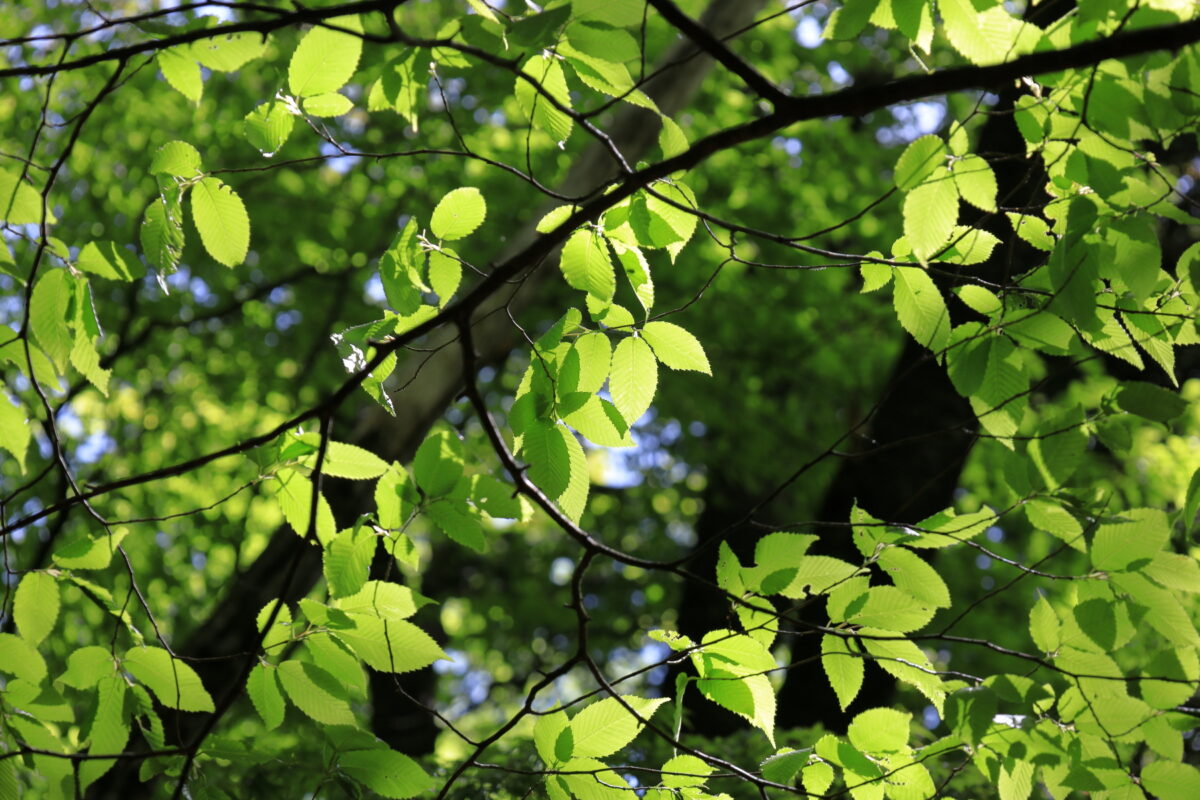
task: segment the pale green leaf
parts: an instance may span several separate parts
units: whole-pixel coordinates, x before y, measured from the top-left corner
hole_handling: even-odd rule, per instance
[[[341,478],[360,480],[378,478],[388,471],[389,465],[373,453],[363,448],[345,443],[332,441],[328,443],[322,467],[323,474]],[[315,455],[312,463],[315,468]]]
[[[286,661],[275,670],[277,678],[288,698],[302,712],[317,722],[329,725],[355,725],[355,718],[351,710],[345,688],[324,670],[313,664],[295,661]]]
[[[418,606],[414,599],[413,591],[408,587],[389,581],[370,580],[366,582],[358,592],[334,601],[336,607],[348,612],[369,613],[387,620],[403,620],[416,613]]]
[[[268,731],[276,729],[284,720],[286,707],[276,668],[259,663],[253,668],[247,680],[247,693],[256,711],[259,715]]]
[[[413,475],[417,484],[428,497],[438,497],[449,493],[454,487],[462,476],[463,470],[462,444],[455,435],[446,431],[438,431],[427,437],[418,449],[413,461]]]
[[[45,271],[34,287],[29,309],[29,322],[34,335],[46,354],[61,371],[65,366],[74,343],[72,335],[68,327],[68,312],[75,293],[75,286],[66,270],[53,269]]]
[[[1150,563],[1161,550],[1170,538],[1170,530],[1165,513],[1158,509],[1141,508],[1124,511],[1119,516],[1126,521],[1102,524],[1098,529],[1092,543],[1091,557],[1093,565],[1098,569],[1108,571],[1119,571],[1137,569]]]
[[[480,516],[463,501],[443,499],[429,505],[426,509],[429,518],[451,539],[477,552],[482,553],[487,551],[488,547]]]
[[[25,470],[25,459],[31,437],[31,430],[24,408],[18,405],[14,405],[6,392],[0,391],[0,447],[8,451],[16,460],[23,474]]]
[[[430,287],[438,297],[439,308],[447,305],[459,287],[463,272],[462,264],[455,253],[448,249],[436,250],[429,253],[428,271]]]
[[[191,204],[193,220],[206,250],[216,261],[230,267],[236,266],[244,260],[249,247],[250,233],[250,223],[243,201],[232,188],[213,177],[205,177],[191,189]]]
[[[25,180],[21,180],[18,172],[6,169],[0,169],[0,220],[14,225],[40,223],[43,205],[40,193]],[[47,222],[54,221],[51,217]]]
[[[106,648],[95,645],[88,645],[72,651],[67,660],[67,669],[57,680],[62,683],[77,689],[88,689],[95,686],[105,675],[113,672],[116,667],[112,653]]]
[[[164,174],[176,177],[187,178],[195,177],[202,170],[202,161],[199,152],[189,143],[177,139],[164,144],[156,151],[151,163],[150,170],[151,174]]]
[[[400,799],[413,797],[427,790],[432,781],[419,764],[409,757],[395,751],[379,748],[366,750],[355,750],[342,753],[338,759],[338,767],[348,775],[383,797]]]
[[[1060,622],[1057,615],[1044,596],[1039,597],[1030,613],[1029,622],[1029,629],[1031,637],[1035,644],[1042,652],[1053,653],[1061,645]]]
[[[921,259],[927,259],[945,247],[954,229],[958,216],[958,193],[946,170],[942,169],[924,183],[909,191],[905,198],[903,206],[904,234],[914,253]]]
[[[253,32],[227,33],[191,43],[191,55],[204,66],[215,71],[229,72],[236,71],[250,61],[259,58],[266,49],[268,39],[265,35]]]
[[[442,650],[427,633],[409,622],[398,620],[385,620],[374,616],[358,613],[350,613],[349,617],[353,620],[353,628],[339,629],[334,633],[341,639],[371,667],[381,672],[403,673],[421,669],[446,656]]]
[[[286,142],[294,126],[294,116],[282,102],[270,101],[259,105],[245,117],[243,124],[243,133],[250,144],[268,157],[274,155]]]
[[[662,782],[664,786],[675,788],[702,786],[715,769],[711,765],[696,756],[681,754],[670,759],[662,765]]]
[[[907,748],[910,734],[911,715],[900,710],[889,708],[873,708],[860,713],[851,721],[847,733],[850,743],[860,750],[871,753],[879,753],[900,751]]]
[[[711,367],[701,343],[689,332],[676,324],[660,321],[646,323],[641,331],[642,335],[652,348],[657,359],[669,368],[679,370],[693,370],[711,375]]]
[[[450,241],[460,239],[474,232],[483,222],[486,216],[486,203],[480,191],[474,187],[460,187],[446,194],[438,203],[434,210],[431,221],[431,232],[439,239]]]
[[[608,697],[584,708],[570,722],[574,746],[572,752],[573,757],[602,758],[613,754],[628,745],[636,736],[642,725],[615,697]],[[649,719],[661,704],[668,702],[668,697],[649,700],[626,694],[621,699],[643,719]]]
[[[948,608],[951,604],[951,597],[945,582],[937,571],[927,562],[915,553],[902,547],[888,547],[879,554],[876,563],[890,575],[895,585],[928,606],[935,608]]]
[[[954,160],[950,166],[956,187],[963,200],[984,211],[996,211],[997,179],[991,167],[981,156],[971,154]]]
[[[896,163],[894,171],[894,179],[897,187],[902,191],[910,191],[917,188],[940,167],[945,164],[947,153],[945,146],[940,137],[933,135],[925,135],[915,140],[907,146]]]
[[[29,572],[22,578],[16,590],[13,608],[13,619],[22,638],[35,646],[46,638],[53,629],[58,616],[61,603],[57,579],[45,572]]]
[[[572,234],[563,247],[560,259],[560,268],[568,284],[574,288],[584,291],[605,305],[612,300],[616,286],[614,269],[604,237],[592,229],[581,229]]]
[[[642,338],[630,336],[622,339],[614,350],[609,385],[614,404],[625,420],[632,426],[649,409],[656,391],[658,379],[657,362],[650,346]]]
[[[983,287],[971,284],[955,288],[955,294],[970,308],[986,316],[990,316],[1001,311],[1003,307],[1000,298],[993,292]]]
[[[1191,800],[1200,795],[1200,770],[1189,764],[1159,760],[1145,766],[1142,771],[1141,778],[1144,786],[1160,800]]]
[[[301,40],[292,55],[288,70],[288,85],[292,94],[302,97],[309,97],[337,91],[349,81],[355,72],[362,50],[362,39],[352,34],[327,27],[313,27]],[[357,14],[327,20],[328,25],[351,31],[363,32],[361,22]]]
[[[202,97],[203,87],[200,66],[190,54],[190,46],[185,45],[158,51],[156,58],[157,64],[164,77],[171,86],[194,103],[198,103]]]
[[[125,700],[128,689],[124,678],[116,675],[109,675],[99,681],[96,706],[87,736],[89,743],[89,754],[104,754],[121,753],[125,748],[130,732],[129,721],[125,713]],[[111,759],[95,759],[82,762],[79,769],[79,787],[85,788],[112,768],[116,761]]]
[[[293,470],[285,470],[279,473],[279,479],[276,495],[285,519],[297,534],[302,537],[308,536],[309,530],[313,488],[312,483],[308,478]],[[332,511],[324,495],[318,497],[317,516],[315,531],[316,538],[324,546],[336,535],[336,528]]]
[[[530,81],[523,77],[516,78],[515,96],[526,117],[531,120],[534,126],[548,132],[555,141],[565,141],[570,135],[574,121],[554,104],[566,109],[571,109],[569,93],[563,69],[554,57],[547,55],[537,55],[528,60],[522,68],[522,72],[539,85],[546,94],[538,91]]]
[[[111,241],[89,242],[82,248],[76,261],[76,268],[108,279],[128,281],[139,279],[145,275],[145,268],[132,252]]]
[[[569,742],[570,748],[564,744],[561,748],[559,742],[565,737],[570,740],[570,721],[565,711],[557,710],[538,716],[533,729],[533,736],[536,749],[543,762],[547,765],[553,765],[569,759],[573,748],[573,741]]]
[[[324,574],[331,593],[336,597],[352,596],[359,591],[366,582],[370,565],[375,552],[378,538],[371,530],[365,527],[344,529],[334,537],[324,552]]]
[[[0,672],[8,673],[31,683],[38,684],[46,677],[47,667],[42,657],[34,647],[24,639],[9,633],[0,633]]]
[[[163,705],[185,711],[214,711],[213,701],[194,669],[185,662],[173,658],[166,650],[156,647],[135,647],[126,652],[122,660],[122,667],[152,691]]]
[[[911,334],[916,341],[936,353],[941,351],[949,344],[950,326],[949,313],[941,293],[927,272],[918,268],[903,267],[895,270],[894,306],[901,325]]]
[[[823,669],[838,699],[839,704],[844,711],[857,695],[862,685],[865,671],[863,659],[851,650],[845,637],[827,634],[822,637],[821,649]]]

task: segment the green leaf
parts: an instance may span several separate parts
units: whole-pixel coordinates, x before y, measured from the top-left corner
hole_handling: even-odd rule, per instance
[[[681,327],[672,323],[660,321],[646,323],[641,332],[642,335],[652,348],[657,359],[671,369],[682,370],[693,370],[712,375],[707,357],[701,344],[692,334]]]
[[[116,669],[115,661],[111,652],[105,648],[95,645],[88,645],[73,651],[67,659],[67,670],[56,680],[77,689],[91,689],[104,677]]]
[[[318,722],[328,725],[355,725],[355,719],[350,707],[345,688],[327,672],[313,664],[293,660],[281,664],[275,671],[280,684],[293,704],[306,715]]]
[[[463,238],[476,230],[483,222],[486,216],[486,203],[483,196],[476,187],[461,187],[446,194],[436,206],[431,219],[431,229],[435,237],[444,240],[451,241]]]
[[[991,167],[981,156],[971,154],[954,160],[950,167],[958,193],[965,201],[984,211],[996,211],[997,179]]]
[[[259,105],[245,117],[243,124],[243,133],[249,143],[267,157],[271,157],[281,149],[289,137],[294,125],[294,116],[282,102],[270,101]]]
[[[830,18],[824,34],[826,38],[837,40],[853,39],[863,30],[881,0],[846,0],[842,7],[836,10]]]
[[[162,174],[184,178],[193,178],[202,170],[202,161],[199,152],[189,143],[177,139],[166,143],[159,147],[152,160],[150,170],[152,174]]]
[[[945,165],[947,154],[945,146],[940,137],[933,135],[925,135],[915,140],[907,146],[896,163],[894,171],[895,185],[902,191],[907,192],[917,188],[940,167]]]
[[[191,43],[191,55],[204,66],[215,71],[229,72],[236,71],[250,61],[261,57],[267,46],[267,37],[262,34],[251,32],[243,33],[227,33]]]
[[[967,285],[955,288],[955,293],[971,309],[987,316],[999,313],[1003,307],[1000,298],[989,290],[978,285]]]
[[[880,753],[900,751],[907,748],[910,734],[911,715],[895,709],[887,708],[874,708],[859,713],[850,723],[847,733],[849,741],[859,750],[870,753]]]
[[[821,647],[823,668],[838,699],[839,704],[843,711],[847,708],[857,695],[862,685],[865,669],[862,658],[851,650],[845,637],[827,634],[822,637]]]
[[[463,475],[463,458],[461,441],[454,434],[444,431],[432,433],[425,439],[415,455],[412,466],[414,478],[417,484],[427,497],[438,497],[449,493]]]
[[[129,722],[125,712],[127,685],[121,676],[108,675],[98,683],[97,704],[87,736],[89,743],[89,754],[104,754],[119,753],[124,750],[130,733]],[[85,788],[107,772],[117,761],[108,759],[94,759],[79,764],[79,788]]]
[[[156,62],[164,77],[170,85],[194,103],[198,103],[202,97],[203,87],[200,66],[191,56],[191,47],[186,45],[158,51],[156,58]]]
[[[370,529],[363,527],[345,529],[336,535],[325,550],[324,567],[324,574],[331,593],[336,597],[352,596],[359,591],[366,582],[370,565],[375,552],[378,538]]]
[[[329,118],[342,116],[350,112],[353,108],[353,102],[345,95],[335,92],[330,92],[305,98],[303,102],[304,112],[312,116]]]
[[[409,588],[389,581],[368,580],[357,593],[335,600],[334,605],[338,608],[348,612],[358,612],[372,614],[386,620],[403,620],[416,613],[418,606],[414,599],[413,591]]]
[[[662,782],[665,787],[680,788],[702,786],[708,777],[715,771],[711,765],[696,756],[681,754],[670,759],[662,765]]]
[[[53,629],[58,616],[61,603],[57,579],[44,572],[29,572],[22,578],[16,590],[13,608],[13,619],[22,638],[35,646],[44,640]]]
[[[446,499],[428,505],[426,512],[431,520],[451,539],[477,552],[482,553],[487,551],[488,545],[482,526],[482,520],[465,502]]]
[[[518,77],[515,86],[515,96],[526,117],[537,127],[549,133],[555,141],[562,142],[569,138],[573,125],[573,120],[523,77]],[[522,68],[522,72],[529,77],[562,108],[571,109],[569,93],[563,69],[554,57],[538,55],[528,60]]]
[[[938,6],[948,39],[959,52],[974,64],[983,65],[999,63],[1027,52],[1037,42],[1037,33],[1029,30],[1025,24],[1011,16],[1003,6],[992,7],[980,13],[970,0],[943,0]]]
[[[60,371],[66,366],[73,344],[73,338],[68,327],[68,313],[75,294],[74,284],[65,270],[53,269],[45,272],[35,285],[29,307],[30,327],[39,344]]]
[[[864,262],[859,268],[863,283],[860,293],[868,293],[878,290],[887,284],[892,278],[892,267],[887,264]]]
[[[24,408],[19,405],[14,405],[7,392],[0,391],[0,447],[8,451],[16,460],[23,474],[25,470],[25,458],[31,436],[31,430]]]
[[[657,388],[658,377],[657,362],[650,346],[642,338],[630,336],[621,340],[613,353],[611,373],[609,380],[609,389],[615,406],[625,420],[631,425],[641,418],[651,405]]]
[[[560,371],[560,386],[564,383],[569,384],[569,390],[583,392],[591,394],[599,391],[609,376],[612,359],[612,348],[608,334],[601,332],[591,332],[578,337],[564,360],[564,365]],[[565,375],[573,368],[575,377],[573,381],[569,381]]]
[[[911,334],[916,341],[936,353],[941,352],[949,344],[950,328],[949,313],[940,291],[927,272],[918,268],[903,267],[895,270],[894,306],[901,325]]]
[[[243,201],[232,188],[213,177],[206,177],[193,186],[191,193],[191,203],[193,220],[206,250],[216,261],[230,267],[236,266],[244,260],[249,247],[250,223]]]
[[[1152,384],[1141,381],[1123,381],[1116,399],[1121,408],[1129,412],[1157,422],[1168,423],[1183,414],[1188,409],[1188,402],[1178,394]]]
[[[43,205],[40,193],[29,183],[21,179],[18,172],[0,168],[0,221],[15,225],[40,223]],[[53,220],[48,218],[48,222]]]
[[[419,764],[409,757],[395,751],[379,748],[368,750],[355,750],[339,754],[338,767],[348,775],[379,795],[389,798],[409,798],[428,790],[432,781]]]
[[[791,783],[799,771],[809,760],[809,753],[800,751],[795,751],[785,747],[775,754],[768,757],[761,762],[762,775],[764,779],[780,783]],[[823,794],[819,790],[816,794]]]
[[[139,241],[147,261],[162,272],[168,274],[174,272],[179,262],[184,242],[181,215],[177,204],[172,207],[163,198],[152,202],[146,210],[142,224],[139,230]]]
[[[137,280],[145,276],[145,268],[132,252],[110,241],[91,242],[82,248],[76,262],[76,268],[109,279],[127,281]]]
[[[340,442],[330,442],[328,444],[322,467],[323,474],[346,479],[363,480],[377,478],[385,474],[389,469],[389,465],[373,453],[361,447]],[[315,455],[312,461],[315,467]]]
[[[958,216],[958,194],[954,181],[950,179],[948,171],[943,168],[925,182],[908,192],[905,198],[903,206],[904,234],[915,255],[922,260],[929,258],[945,247],[954,229]]]
[[[288,71],[288,83],[291,93],[300,97],[308,97],[335,92],[347,83],[355,72],[362,50],[362,39],[354,35],[326,27],[314,27],[301,39],[290,60]],[[358,15],[351,15],[327,20],[327,25],[360,33],[363,29]]]
[[[543,762],[549,766],[569,760],[573,746],[570,730],[570,721],[565,711],[556,710],[538,716],[533,729],[533,736],[536,749]],[[564,734],[567,741],[562,746],[558,743],[564,739]]]
[[[348,615],[353,621],[353,628],[336,630],[336,635],[341,639],[371,667],[381,672],[403,673],[421,669],[440,659],[446,658],[445,654],[429,635],[416,626],[406,621],[386,620],[358,613],[352,613]]]
[[[615,697],[608,697],[584,708],[570,721],[573,742],[572,757],[601,758],[612,755],[630,743],[641,729],[642,724]],[[661,704],[668,702],[668,698],[645,699],[631,695],[624,695],[621,699],[643,719],[649,719]]]
[[[899,632],[909,632],[919,629],[929,622],[934,612],[910,594],[892,586],[876,586],[868,589],[861,605],[852,604],[851,613],[847,616],[846,621],[865,626]]]
[[[269,731],[278,727],[284,720],[286,707],[276,668],[263,664],[256,664],[247,679],[247,693],[256,711]]]
[[[1159,760],[1147,765],[1142,771],[1141,777],[1143,785],[1155,796],[1161,800],[1191,800],[1200,794],[1200,770],[1189,764]]]
[[[526,16],[515,21],[508,29],[508,36],[510,40],[521,46],[528,47],[542,44],[550,38],[550,34],[559,29],[569,18],[571,10],[570,6],[562,6]]]
[[[311,481],[306,477],[293,470],[280,471],[276,496],[286,521],[300,537],[308,537],[309,529],[313,487]],[[324,496],[319,496],[318,501],[315,534],[318,541],[324,546],[336,535],[336,528],[332,510]]]
[[[45,662],[34,646],[24,639],[9,633],[0,633],[0,672],[6,672],[31,683],[38,684],[46,677],[47,671]]]
[[[111,534],[92,537],[86,535],[78,536],[64,545],[57,547],[52,558],[56,565],[73,570],[94,570],[103,569],[107,567],[121,542],[127,534],[127,530]]]
[[[585,228],[574,232],[563,247],[560,260],[560,268],[568,284],[574,288],[586,292],[605,305],[612,300],[616,288],[614,267],[604,237],[593,229]]]
[[[439,308],[447,305],[457,290],[461,282],[463,270],[462,264],[455,253],[448,249],[430,251],[428,269],[430,286],[438,298]]]
[[[1150,563],[1161,550],[1170,538],[1170,529],[1165,513],[1157,509],[1142,508],[1125,511],[1120,516],[1126,521],[1103,524],[1098,529],[1092,544],[1091,555],[1093,566],[1097,569],[1108,571],[1121,571],[1137,569]]]
[[[928,606],[935,608],[948,608],[952,604],[948,588],[938,572],[916,553],[901,547],[888,547],[879,554],[876,563],[890,575],[895,585]]]
[[[194,669],[185,662],[173,658],[166,650],[156,647],[135,647],[126,652],[122,660],[122,667],[152,691],[163,705],[185,711],[214,711],[213,701]]]
[[[1043,595],[1039,595],[1038,599],[1030,613],[1029,622],[1029,629],[1032,640],[1042,652],[1049,653],[1055,652],[1061,644],[1060,623],[1058,616]]]
[[[570,460],[566,438],[573,438],[567,430],[559,425],[538,422],[525,431],[522,443],[522,456],[530,465],[529,476],[540,489],[551,499],[556,499],[567,490],[570,480]]]

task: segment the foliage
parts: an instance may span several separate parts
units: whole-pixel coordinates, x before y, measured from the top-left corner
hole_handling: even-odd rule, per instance
[[[579,800],[810,796],[1191,798],[1198,795],[1200,423],[1200,243],[1195,243],[1200,19],[1192,2],[807,1],[782,8],[737,0],[551,0],[543,6],[483,0],[156,4],[113,2],[16,6],[0,19],[0,224],[3,604],[0,612],[0,797],[544,797]]]

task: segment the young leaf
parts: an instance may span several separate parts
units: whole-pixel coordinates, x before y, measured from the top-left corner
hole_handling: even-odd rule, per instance
[[[348,613],[354,627],[336,630],[336,635],[341,639],[371,667],[381,672],[403,673],[421,669],[447,656],[431,637],[415,625],[405,621],[385,620],[375,616],[359,613]]]
[[[875,708],[861,712],[851,721],[847,733],[850,743],[860,750],[871,753],[878,753],[899,751],[907,747],[909,741],[911,717],[908,713],[889,708]]]
[[[413,461],[413,473],[415,481],[425,494],[430,497],[439,497],[450,492],[462,476],[463,470],[463,458],[461,441],[454,435],[445,431],[439,431],[427,437],[418,450]]]
[[[8,673],[31,683],[38,684],[46,677],[47,667],[42,657],[34,647],[24,639],[9,633],[0,633],[0,672]]]
[[[632,426],[646,411],[651,404],[657,387],[657,362],[649,345],[642,338],[630,336],[623,339],[614,350],[609,386],[614,404],[625,420]]]
[[[865,670],[862,658],[851,651],[846,639],[840,636],[827,634],[822,637],[821,647],[823,668],[834,690],[841,708],[845,710],[858,694],[862,684]]]
[[[958,192],[947,171],[943,169],[925,182],[912,190],[906,195],[903,207],[904,233],[914,253],[922,260],[927,259],[942,249],[948,242],[958,217]]]
[[[265,156],[270,157],[280,150],[289,137],[294,125],[294,117],[282,102],[271,101],[259,105],[245,117],[243,124],[243,132],[248,142]]]
[[[901,267],[895,270],[895,282],[894,305],[900,323],[918,342],[936,353],[941,351],[949,344],[950,326],[949,314],[940,291],[927,272],[918,268]]]
[[[904,151],[896,162],[894,173],[895,185],[902,191],[908,192],[918,187],[940,167],[944,165],[947,154],[946,148],[940,137],[933,135],[925,135],[913,141]]]
[[[22,578],[16,590],[13,609],[13,617],[21,637],[34,646],[42,642],[53,629],[59,613],[60,605],[59,589],[57,580],[46,572],[29,572]]]
[[[135,647],[126,652],[122,660],[122,667],[152,691],[163,705],[185,711],[214,711],[213,701],[194,669],[185,662],[174,658],[166,650],[156,647]]]
[[[402,799],[414,797],[429,788],[431,780],[419,764],[407,756],[389,749],[378,748],[363,750],[354,750],[340,754],[338,761],[338,768],[382,797]]]
[[[569,137],[573,127],[573,120],[548,99],[547,95],[565,109],[571,109],[569,93],[563,69],[554,56],[533,56],[521,69],[533,82],[522,77],[516,79],[515,96],[521,108],[534,125],[550,134],[555,141],[562,142]],[[540,86],[545,95],[534,87],[534,82]]]
[[[151,163],[150,172],[155,175],[162,174],[184,178],[191,178],[197,175],[202,169],[202,161],[199,152],[189,143],[177,139],[164,144],[156,151]]]
[[[184,45],[159,51],[156,57],[156,62],[164,77],[170,85],[194,103],[199,103],[204,88],[199,64],[191,57],[189,45]]]
[[[292,660],[281,664],[275,671],[280,684],[293,704],[301,711],[315,721],[328,725],[355,725],[355,718],[350,708],[345,688],[324,670],[315,665]]]
[[[701,344],[692,334],[681,327],[672,323],[660,321],[646,323],[642,330],[642,335],[652,348],[657,359],[671,369],[682,370],[693,370],[712,375],[707,357]]]
[[[247,681],[247,693],[268,731],[275,729],[283,722],[286,706],[277,674],[276,668],[258,663],[252,670]]]
[[[461,239],[475,231],[482,223],[486,216],[486,203],[483,196],[476,187],[461,187],[450,192],[443,197],[436,206],[431,219],[431,230],[435,237],[448,241]]]
[[[241,198],[230,187],[213,177],[205,177],[191,189],[191,202],[193,219],[205,248],[215,260],[229,267],[237,266],[244,260],[249,247],[250,229],[249,218]]]
[[[573,740],[572,758],[602,758],[613,754],[632,742],[643,725],[615,697],[609,697],[585,707],[569,722]],[[649,719],[658,707],[667,702],[668,698],[645,699],[626,694],[621,699],[643,719]]]
[[[314,27],[301,39],[290,60],[288,72],[288,82],[291,93],[300,97],[308,97],[335,92],[348,82],[355,72],[362,50],[362,38],[332,27],[362,33],[361,21],[356,14],[327,20],[328,27]]]
[[[361,447],[340,442],[329,442],[322,466],[323,473],[335,477],[358,480],[378,478],[388,471],[389,465],[373,453]],[[315,456],[313,462],[315,466]]]
[[[353,107],[353,102],[345,95],[335,92],[330,92],[305,98],[303,102],[304,113],[312,116],[329,118],[342,116],[350,112]]]
[[[590,229],[581,229],[572,234],[563,247],[560,262],[562,272],[568,284],[574,288],[584,291],[605,305],[611,301],[615,292],[615,274],[606,243],[602,235]]]
[[[976,155],[967,155],[952,162],[950,167],[956,188],[963,200],[984,211],[996,211],[997,182],[995,174],[987,161]]]

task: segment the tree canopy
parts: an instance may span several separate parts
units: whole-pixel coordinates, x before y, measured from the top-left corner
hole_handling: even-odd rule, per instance
[[[1200,798],[1200,358],[1200,12],[1191,0],[548,0],[57,2],[0,5],[0,544],[0,798],[545,798],[563,800],[848,797],[855,799]]]

